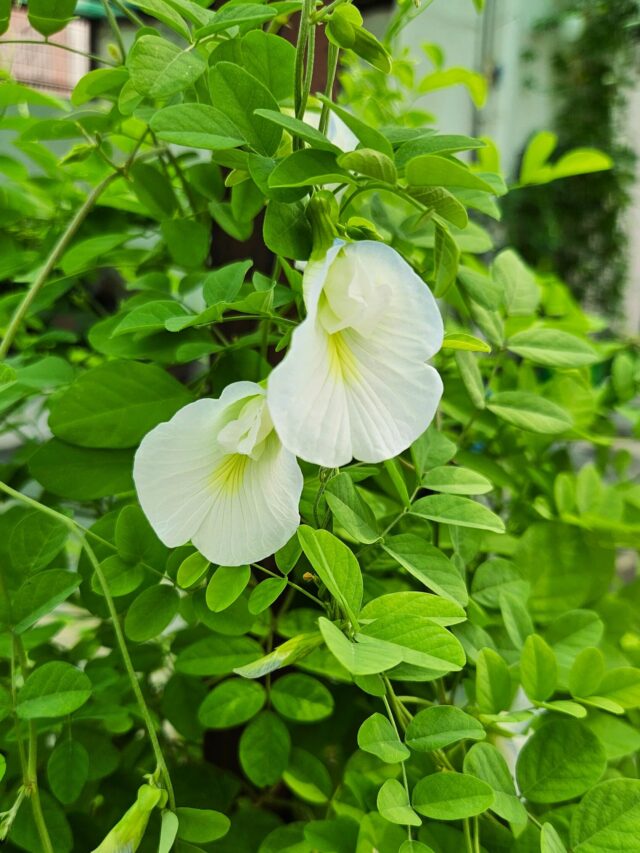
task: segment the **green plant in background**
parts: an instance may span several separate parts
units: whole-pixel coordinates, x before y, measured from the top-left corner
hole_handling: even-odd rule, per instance
[[[638,78],[637,48],[640,17],[640,6],[636,0],[563,0],[551,16],[540,22],[538,29],[543,34],[556,33],[558,40],[553,59],[554,91],[557,105],[553,125],[560,153],[577,146],[593,146],[611,157],[615,165],[611,171],[603,171],[587,180],[579,178],[546,189],[528,188],[513,194],[506,207],[507,238],[529,262],[558,273],[569,285],[576,296],[603,310],[611,312],[620,305],[627,274],[627,213],[630,189],[634,179],[636,158],[626,139],[632,129],[624,126],[625,106],[630,88]]]
[[[490,168],[493,151],[467,136],[440,135],[415,117],[386,112],[379,123],[332,103],[333,75],[343,49],[402,79],[403,64],[362,27],[360,16],[346,4],[315,6],[305,0],[295,48],[277,33],[301,4],[291,0],[268,4],[229,3],[213,11],[191,0],[146,0],[121,7],[135,20],[144,11],[158,25],[141,27],[129,52],[89,73],[77,85],[69,104],[8,80],[0,84],[3,127],[14,135],[2,158],[2,491],[7,499],[0,515],[0,833],[9,851],[299,851],[300,853],[640,850],[640,623],[634,561],[624,577],[615,571],[619,555],[637,547],[640,538],[640,489],[616,434],[622,417],[637,431],[638,349],[604,334],[604,323],[583,313],[565,285],[552,275],[536,277],[511,248],[500,252],[488,267],[479,259],[493,248],[490,235],[468,212],[497,216],[504,183]],[[433,424],[391,459],[382,450],[373,463],[323,457],[344,444],[327,442],[320,463],[302,461],[301,526],[276,553],[242,566],[210,563],[209,547],[245,546],[262,529],[265,507],[250,509],[247,537],[234,541],[231,515],[202,549],[174,536],[150,508],[137,465],[179,411],[188,431],[217,398],[242,382],[251,399],[229,418],[223,438],[235,464],[231,494],[251,494],[243,472],[267,463],[264,387],[280,439],[309,459],[334,426],[338,407],[299,410],[311,426],[295,436],[295,406],[306,385],[281,380],[304,363],[300,343],[321,314],[331,367],[350,380],[365,356],[347,344],[373,309],[381,323],[392,292],[410,282],[433,291],[445,320],[441,351],[432,360],[444,383],[444,394]],[[324,27],[332,42],[325,94],[311,101],[312,35]],[[179,472],[152,497],[172,521],[190,501]],[[160,477],[184,458],[184,475],[193,480],[192,445],[174,443],[147,472]],[[33,23],[46,36],[74,11],[30,2]],[[370,410],[371,423],[406,426],[420,395],[387,412]],[[404,352],[423,311],[408,311],[395,326]],[[353,277],[328,262],[374,252]],[[271,400],[274,365],[280,395],[296,387],[293,410]],[[371,284],[392,257],[384,303]],[[207,442],[202,445],[203,494],[213,488]],[[219,258],[233,240],[254,242],[238,246],[238,258],[221,265]],[[475,168],[455,155],[490,150]],[[298,492],[274,490],[273,511]],[[388,346],[377,325],[367,347]],[[384,380],[383,393],[395,393],[402,377]],[[66,139],[67,151],[55,156],[49,143]],[[441,342],[435,326],[420,348]],[[349,299],[362,298],[366,312],[358,313]],[[124,42],[111,14],[116,44]]]

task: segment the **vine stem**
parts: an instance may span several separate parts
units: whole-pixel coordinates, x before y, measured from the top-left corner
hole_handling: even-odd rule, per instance
[[[56,244],[45,265],[27,292],[14,314],[0,346],[0,360],[5,358],[22,323],[37,295],[48,279],[55,266],[73,239],[99,197],[113,180],[120,175],[117,171],[108,176],[94,188],[72,219]]]
[[[95,553],[88,542],[83,528],[70,518],[0,482],[0,490],[28,505],[64,523],[73,534],[77,536],[92,566],[104,597],[112,621],[117,644],[135,697],[148,734],[156,761],[157,769],[162,776],[167,791],[170,809],[174,810],[176,805],[174,792],[169,772],[160,745],[153,721],[145,700],[131,659],[115,605],[105,576]],[[43,851],[43,853],[53,853],[53,849]]]
[[[67,248],[74,238],[86,218],[100,196],[115,179],[127,174],[147,134],[146,130],[134,147],[132,152],[122,167],[108,175],[90,192],[85,201],[77,211],[58,240],[46,263],[25,295],[15,312],[8,327],[3,340],[0,344],[0,361],[6,357],[23,320],[36,297]]]
[[[160,745],[153,721],[141,690],[136,673],[131,660],[116,608],[105,576],[93,550],[85,538],[81,536],[81,544],[91,563],[101,588],[112,621],[118,647],[126,669],[133,692],[137,702],[147,730],[158,768],[163,778],[168,795],[170,810],[175,810],[176,805],[174,792],[169,772]]]
[[[303,0],[300,18],[294,70],[294,106],[296,118],[302,119],[304,114],[311,84],[312,68],[310,73],[305,73],[305,59],[309,42],[310,20],[314,5],[314,0]],[[299,147],[300,139],[294,138],[294,146]],[[311,55],[311,66],[313,66],[313,55]]]
[[[33,817],[43,849],[43,853],[55,853],[45,821],[40,798],[37,777],[37,729],[35,720],[29,720],[28,727],[28,758],[24,783],[27,794],[31,801]],[[23,676],[26,679],[29,666],[25,650],[20,638],[14,634],[14,644]]]
[[[19,719],[16,712],[16,699],[17,695],[15,673],[15,663],[17,658],[23,680],[26,680],[28,671],[28,659],[20,636],[12,632],[11,667],[11,693],[16,739],[20,766],[22,771],[23,783],[22,790],[12,808],[8,826],[5,824],[2,828],[5,832],[0,834],[0,842],[5,839],[25,795],[30,799],[34,821],[42,847],[42,853],[54,853],[53,847],[43,813],[40,799],[37,772],[37,728],[34,720],[29,720],[28,731],[28,758],[25,754]],[[0,570],[0,593],[7,603],[11,623],[11,604],[5,584],[3,574]]]
[[[329,42],[327,58],[327,74],[324,94],[327,99],[332,100],[333,90],[337,71],[339,55],[339,48],[331,42]],[[325,101],[322,106],[319,124],[319,129],[321,133],[326,134],[329,117],[329,104]]]
[[[96,62],[113,67],[119,67],[116,63],[94,54],[70,47],[70,46],[55,42],[52,42],[46,39],[41,40],[31,39],[1,39],[0,46],[9,45],[33,45],[48,46],[60,49],[74,54],[83,56]]]
[[[121,56],[122,62],[124,62],[126,58],[126,51],[121,31],[111,6],[109,0],[102,0],[102,4],[104,8],[106,16],[115,39],[116,39]]]

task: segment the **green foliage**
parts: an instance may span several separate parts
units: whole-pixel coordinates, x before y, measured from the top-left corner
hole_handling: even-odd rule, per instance
[[[430,4],[401,3],[385,41],[367,32],[353,5],[303,7],[303,26],[326,28],[332,57],[343,57],[343,106],[324,96],[310,103],[304,39],[296,50],[279,32],[301,5],[295,2],[210,4],[188,0],[146,0],[126,5],[127,14],[149,16],[125,55],[114,45],[104,66],[81,79],[69,104],[9,81],[0,82],[0,100],[13,141],[0,158],[2,181],[0,398],[3,438],[0,527],[0,833],[8,851],[232,851],[236,853],[414,853],[637,850],[640,825],[636,753],[640,747],[640,632],[638,580],[615,572],[617,556],[640,542],[640,494],[629,453],[615,442],[621,419],[638,434],[639,352],[580,309],[559,279],[537,275],[512,248],[485,262],[494,245],[476,213],[497,216],[506,185],[482,160],[470,166],[457,154],[485,150],[484,140],[438,133],[404,95],[460,84],[481,104],[487,84],[478,74],[446,66],[436,46],[425,47],[434,69],[420,81],[392,38]],[[141,509],[132,479],[133,453],[147,434],[193,402],[217,398],[232,381],[266,379],[305,314],[300,262],[327,246],[327,236],[386,243],[407,260],[439,300],[447,334],[433,361],[446,387],[435,421],[407,450],[383,463],[352,462],[337,470],[304,463],[298,532],[271,557],[237,566],[217,565],[190,545],[163,544]],[[604,162],[584,150],[548,165],[551,140],[542,137],[529,155],[521,181],[539,183]],[[57,31],[73,13],[73,4],[32,3],[29,16],[43,36]],[[177,487],[160,496],[179,505],[186,499]],[[0,30],[9,11],[0,3]]]

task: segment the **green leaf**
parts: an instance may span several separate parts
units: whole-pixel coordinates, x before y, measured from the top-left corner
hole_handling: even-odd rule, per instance
[[[226,609],[237,600],[248,584],[251,577],[250,567],[245,565],[231,567],[219,566],[212,575],[206,590],[206,605],[212,612],[220,612]]]
[[[582,723],[575,720],[555,719],[547,723],[536,731],[525,744],[518,757],[516,769],[519,788],[524,796],[533,803],[560,803],[580,796],[596,784],[606,769],[606,757],[602,746],[596,736]]]
[[[454,332],[445,334],[442,345],[443,349],[447,349],[462,350],[474,352],[483,352],[487,353],[491,351],[491,347],[484,341],[478,338],[468,334],[459,332]]]
[[[640,779],[611,779],[600,784],[587,792],[575,810],[571,826],[571,848],[577,853],[605,853],[605,851],[625,851],[625,853],[638,853],[640,849],[640,837],[638,833],[638,827],[640,820]]]
[[[456,455],[457,446],[433,426],[425,431],[411,446],[411,453],[418,472],[421,477],[432,468],[446,464]]]
[[[162,0],[132,0],[134,6],[140,9],[160,22],[186,40],[190,41],[191,35],[190,30],[181,16],[167,3]]]
[[[349,475],[343,472],[330,480],[327,484],[324,494],[328,504],[337,522],[355,541],[367,544],[375,542],[379,537],[377,521],[373,512],[369,505],[361,496]]]
[[[175,318],[183,319],[191,316],[187,312],[183,306],[173,300],[159,300],[142,304],[126,314],[117,324],[111,337],[141,333],[147,334],[164,330],[168,321]]]
[[[486,407],[486,392],[478,360],[470,351],[457,350],[454,354],[455,359],[462,381],[473,404],[476,408],[481,410]]]
[[[472,172],[461,162],[436,155],[427,154],[415,157],[407,162],[405,169],[405,175],[409,185],[453,187],[475,189],[494,194],[493,186]]]
[[[68,663],[60,661],[52,661],[43,664],[35,669],[28,677],[18,693],[16,712],[21,719],[32,719],[67,716],[82,706],[90,698],[92,687],[87,675]]]
[[[571,429],[573,425],[571,415],[556,404],[536,394],[519,391],[503,391],[492,395],[487,404],[487,408],[500,418],[521,429],[537,433],[552,435],[562,433]]]
[[[267,787],[277,783],[288,766],[291,750],[291,740],[287,727],[278,716],[270,711],[263,711],[248,724],[241,736],[239,746],[239,758],[242,769],[251,782],[259,787]]]
[[[143,591],[132,603],[126,615],[124,626],[127,637],[136,642],[145,642],[158,637],[170,623],[177,613],[180,601],[180,597],[177,591],[171,584],[159,584]]]
[[[158,847],[158,853],[171,853],[178,832],[179,822],[177,815],[173,812],[169,811],[164,811],[162,815],[160,835]]]
[[[315,722],[325,719],[333,713],[334,707],[334,699],[329,690],[318,680],[308,675],[297,673],[292,673],[283,676],[274,682],[271,692],[271,700],[275,709],[283,716],[297,722]]]
[[[498,557],[492,557],[479,565],[474,572],[472,582],[472,594],[475,601],[484,607],[496,609],[500,608],[500,595],[504,592],[509,592],[522,599],[527,600],[529,593],[529,585],[512,562]]]
[[[553,649],[557,659],[561,678],[567,677],[572,664],[582,649],[588,646],[596,646],[600,641],[604,632],[604,624],[595,612],[587,610],[572,610],[564,613],[550,624],[546,632],[546,639]]]
[[[276,14],[276,10],[260,4],[248,3],[226,3],[213,15],[213,20],[197,30],[194,35],[198,41],[237,26],[259,26],[266,21],[271,20]]]
[[[130,594],[142,584],[145,575],[144,568],[138,564],[134,565],[124,560],[119,555],[115,554],[103,560],[100,564],[105,581],[112,597],[118,597]],[[91,587],[96,594],[105,595],[96,573],[91,576]]]
[[[406,730],[405,741],[410,748],[419,752],[427,752],[445,747],[465,739],[476,740],[482,740],[486,736],[483,726],[474,718],[455,706],[433,706],[419,711],[410,722]]]
[[[129,79],[127,68],[97,68],[87,73],[79,80],[71,94],[71,103],[75,108],[116,90],[120,90]]]
[[[399,618],[410,615],[426,618],[444,627],[465,621],[466,617],[464,610],[459,604],[447,598],[419,591],[403,591],[381,595],[374,598],[364,606],[360,614],[360,621],[375,619],[391,615],[395,615]]]
[[[258,153],[269,156],[275,153],[281,140],[282,130],[255,112],[259,109],[265,109],[277,112],[278,108],[276,100],[263,83],[238,65],[223,61],[217,63],[210,71],[210,90],[215,93],[216,109],[220,110],[241,134],[244,141]]]
[[[467,211],[463,204],[451,193],[443,187],[409,186],[405,190],[410,196],[432,210],[439,216],[460,229],[465,229],[469,223]]]
[[[604,698],[626,710],[640,707],[640,669],[633,667],[624,666],[607,670],[604,675],[598,688],[598,696]]]
[[[161,222],[161,233],[172,260],[178,265],[188,269],[197,269],[204,264],[209,254],[211,238],[210,225],[186,219],[170,219]]]
[[[554,652],[541,636],[531,633],[526,639],[522,648],[520,664],[520,674],[522,685],[528,697],[533,701],[542,702],[549,698],[555,690],[557,685],[557,664]]]
[[[332,655],[353,675],[367,675],[376,674],[392,668],[402,662],[402,653],[399,647],[379,642],[366,636],[360,635],[356,638],[356,642],[350,641],[335,624],[323,617],[319,617],[318,624],[323,638]]]
[[[438,466],[427,473],[422,479],[422,485],[433,491],[450,494],[467,495],[474,495],[485,494],[493,489],[493,485],[486,477],[468,468],[449,466]]]
[[[255,113],[272,122],[290,133],[291,135],[304,140],[316,150],[322,150],[338,154],[340,153],[340,149],[335,145],[322,133],[315,127],[301,120],[282,112],[262,109],[258,109]]]
[[[541,853],[568,853],[560,837],[554,827],[549,823],[544,823],[542,827],[540,839],[541,843]]]
[[[33,625],[42,617],[54,611],[56,607],[70,596],[80,585],[80,577],[76,574],[63,570],[54,570],[42,571],[25,580],[16,592],[12,602],[12,610],[14,629],[16,635],[22,633]]]
[[[166,99],[194,84],[206,69],[206,62],[195,50],[184,50],[166,39],[155,35],[144,34],[137,39],[128,55],[127,62],[133,86],[140,94],[153,99]]]
[[[47,778],[51,791],[61,803],[67,805],[76,801],[80,795],[88,778],[89,770],[89,756],[84,746],[76,740],[60,740],[49,757],[47,764]]]
[[[465,86],[475,106],[480,109],[486,101],[488,86],[487,78],[484,74],[462,67],[452,67],[450,68],[431,72],[420,81],[418,91],[425,93],[458,85]]]
[[[214,810],[185,807],[177,807],[175,813],[179,822],[178,837],[184,841],[194,843],[207,843],[218,840],[226,835],[230,827],[230,822],[226,815]]]
[[[166,559],[167,551],[165,547],[158,539],[141,509],[138,505],[128,505],[123,508],[119,514],[116,522],[114,540],[120,556],[129,563],[144,562],[152,564],[161,562]]]
[[[283,779],[289,788],[302,800],[317,805],[322,805],[328,802],[332,789],[332,783],[328,772],[324,764],[317,758],[303,749],[292,748],[290,759],[287,769],[283,775]]]
[[[527,812],[517,796],[513,779],[504,757],[494,745],[489,743],[480,743],[472,746],[464,757],[464,772],[482,780],[492,788],[494,795],[494,800],[491,806],[491,810],[504,819],[518,826],[526,825],[527,819]]]
[[[150,126],[159,139],[175,144],[195,148],[215,151],[238,147],[243,144],[244,138],[230,119],[220,110],[206,104],[187,103],[164,107],[151,117]]]
[[[28,16],[29,22],[34,29],[46,38],[64,28],[72,18],[77,0],[31,0],[28,7]]]
[[[586,697],[597,692],[605,672],[605,661],[604,656],[600,650],[592,647],[588,647],[579,652],[574,661],[569,672],[568,683],[571,694],[576,697]]]
[[[420,842],[413,839],[407,839],[402,844],[397,853],[435,853],[434,849]]]
[[[381,152],[371,148],[359,148],[359,149],[341,154],[337,159],[338,165],[344,169],[357,172],[374,180],[382,181],[391,184],[395,184],[397,180],[397,171],[393,160]]]
[[[416,616],[406,616],[400,621],[394,616],[386,616],[367,624],[355,638],[359,640],[374,639],[386,648],[397,649],[403,662],[425,670],[434,677],[461,669],[465,662],[464,651],[458,640],[450,632],[426,619]]]
[[[301,634],[286,641],[271,652],[246,665],[235,668],[236,673],[246,678],[260,678],[274,671],[291,664],[309,654],[323,644],[323,638],[319,632]]]
[[[525,602],[517,595],[507,590],[501,590],[499,597],[499,604],[506,631],[511,641],[517,649],[521,649],[529,635],[534,634],[534,625]]]
[[[491,531],[501,533],[505,532],[504,522],[484,505],[466,498],[445,494],[440,495],[431,495],[419,499],[411,505],[410,513],[434,521],[453,525]]]
[[[489,714],[496,714],[509,708],[513,695],[513,686],[508,666],[501,656],[491,648],[482,648],[476,659],[476,700],[480,711]]]
[[[69,535],[69,526],[62,521],[45,514],[35,509],[20,519],[12,531],[9,542],[9,550],[14,568],[27,572],[36,572],[51,563],[58,555],[64,547]]]
[[[418,782],[413,791],[413,807],[421,814],[433,819],[446,821],[463,819],[480,814],[492,806],[494,799],[493,791],[487,784],[476,777],[455,772],[440,772],[425,777]]]
[[[410,756],[410,751],[400,740],[398,734],[387,717],[379,713],[374,713],[363,722],[358,731],[357,741],[359,748],[376,756],[386,763],[391,764],[404,761]]]
[[[263,235],[266,246],[276,254],[297,260],[307,260],[312,250],[312,229],[305,212],[305,206],[299,202],[292,204],[280,202],[272,199],[267,206],[263,228]]]
[[[249,612],[255,615],[263,612],[276,601],[287,586],[287,580],[284,578],[269,578],[259,583],[251,592],[248,603]]]
[[[351,549],[326,530],[315,530],[303,524],[298,530],[298,537],[303,550],[313,568],[353,625],[357,624],[356,616],[361,608],[363,589],[362,574],[357,560]]]
[[[240,678],[230,678],[215,686],[205,698],[198,711],[198,719],[203,726],[214,729],[221,729],[233,727],[245,723],[261,710],[266,700],[266,693],[264,688],[260,683]]]
[[[552,329],[541,327],[533,327],[509,336],[506,346],[511,351],[538,364],[546,366],[566,368],[578,368],[590,365],[599,360],[598,355],[590,344],[574,335],[558,329]]]
[[[448,229],[436,221],[435,227],[434,262],[434,295],[439,298],[445,294],[456,279],[460,252],[457,244]]]
[[[541,297],[539,287],[532,273],[519,257],[516,252],[510,249],[505,249],[494,260],[491,270],[491,275],[504,295],[504,303],[508,316],[527,316],[535,314]]]
[[[381,152],[393,160],[394,154],[392,145],[384,135],[370,125],[359,119],[348,110],[338,105],[324,95],[318,95],[318,99],[324,104],[341,119],[358,139],[364,148],[370,148]]]
[[[415,534],[400,534],[386,539],[383,548],[390,556],[396,560],[414,577],[436,593],[462,606],[468,603],[468,595],[464,581],[451,561],[437,548]]]
[[[379,791],[377,797],[377,809],[384,819],[392,823],[410,826],[420,826],[422,822],[418,815],[412,810],[407,792],[402,784],[397,779],[386,779]]]
[[[262,654],[262,647],[254,640],[245,636],[236,637],[211,634],[181,650],[175,662],[175,667],[177,671],[187,675],[206,676],[227,674],[260,658]]]
[[[203,576],[208,570],[210,563],[201,553],[195,552],[183,560],[178,569],[176,579],[179,586],[184,589],[194,586]]]
[[[335,153],[326,150],[305,148],[292,153],[278,164],[269,178],[269,187],[294,187],[338,183],[348,183],[352,181],[352,176],[338,165]]]
[[[273,33],[269,33],[256,29],[246,34],[242,39],[241,45],[243,64],[247,71],[262,82],[278,102],[292,98],[294,81],[295,48],[289,41]]]
[[[110,361],[90,370],[83,374],[51,404],[49,422],[50,428],[56,437],[81,447],[102,448],[125,448],[135,446],[146,433],[159,423],[168,419],[193,398],[188,390],[165,371],[154,365],[128,361]]]

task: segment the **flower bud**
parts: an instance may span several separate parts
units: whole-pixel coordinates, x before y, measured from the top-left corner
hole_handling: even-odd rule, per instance
[[[157,807],[162,807],[166,804],[167,795],[164,790],[145,784],[139,788],[136,801],[92,853],[134,853],[138,848],[143,838],[152,811]]]

